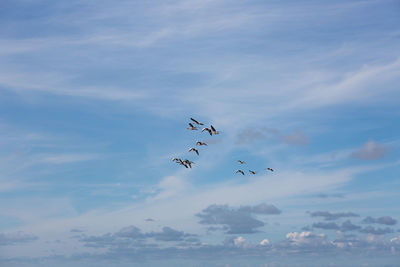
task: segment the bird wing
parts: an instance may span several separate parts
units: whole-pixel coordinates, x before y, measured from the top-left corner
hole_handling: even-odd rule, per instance
[[[192,118],[190,118],[191,120],[197,124],[198,124],[200,123],[196,120]]]
[[[210,126],[212,131],[216,131],[214,127],[212,125]]]

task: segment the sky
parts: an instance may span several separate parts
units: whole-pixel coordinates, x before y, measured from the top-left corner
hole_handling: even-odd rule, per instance
[[[187,0],[183,1],[1,0],[0,6],[0,266],[274,266],[397,266],[400,261],[400,124],[400,14],[400,2],[395,0],[277,1]],[[174,157],[194,161],[191,169],[172,161]],[[188,130],[191,117],[204,124],[197,130]],[[214,126],[219,133],[211,136],[201,128]],[[208,146],[195,146],[196,141],[206,142]],[[199,155],[188,151],[192,147],[199,149]],[[246,174],[235,173],[239,168]]]

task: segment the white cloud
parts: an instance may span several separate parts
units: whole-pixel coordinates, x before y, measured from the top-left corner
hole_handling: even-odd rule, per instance
[[[266,246],[270,245],[270,241],[267,239],[263,239],[260,243],[261,246]]]
[[[234,245],[238,247],[241,247],[245,245],[246,243],[246,241],[244,237],[240,236],[234,239]]]
[[[291,232],[286,235],[286,239],[290,242],[290,246],[309,247],[314,247],[330,245],[330,241],[327,240],[327,236],[324,234],[317,234],[310,232],[300,232],[302,233],[295,232]]]

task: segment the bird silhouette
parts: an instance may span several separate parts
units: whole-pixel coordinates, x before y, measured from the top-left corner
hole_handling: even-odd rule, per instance
[[[190,118],[195,124],[200,125],[204,125],[204,124],[199,122],[193,118]]]
[[[236,173],[241,173],[242,175],[246,175],[245,174],[242,170],[238,169],[240,170],[236,170]]]
[[[192,147],[192,149],[191,147],[188,151],[190,152],[193,151],[198,155],[199,155],[199,151],[196,149]]]
[[[189,123],[189,127],[186,129],[193,130],[197,130],[197,126],[196,128],[192,123]]]
[[[216,130],[212,125],[210,126],[213,134],[216,135],[220,133],[217,131]]]
[[[199,141],[195,143],[197,144],[195,145],[202,146],[207,146],[207,144],[203,142]]]
[[[195,163],[192,161],[190,161],[187,159],[183,161],[185,164],[191,168],[193,167],[190,165]]]
[[[206,131],[212,136],[213,133],[212,130],[206,127],[207,128],[203,128],[202,130],[203,131],[201,132]]]

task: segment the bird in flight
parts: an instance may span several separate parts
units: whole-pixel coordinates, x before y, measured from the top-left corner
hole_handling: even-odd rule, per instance
[[[189,123],[189,127],[186,129],[193,130],[197,130],[197,126],[196,128],[192,123]]]
[[[193,167],[190,165],[195,163],[192,161],[190,161],[187,159],[183,161],[185,164],[191,168]]]
[[[238,160],[239,165],[240,164],[244,164],[245,162],[241,160]]]
[[[213,134],[216,135],[220,133],[217,131],[216,130],[212,125],[210,126]]]
[[[273,172],[274,170],[271,168],[266,168],[267,171],[269,171]]]
[[[185,161],[182,161],[182,160],[178,158],[175,158],[172,160],[179,164],[184,166],[185,168],[189,168],[188,167]]]
[[[213,133],[212,130],[206,127],[207,128],[203,128],[202,130],[203,131],[201,132],[206,131],[212,136]]]
[[[240,170],[236,170],[236,173],[241,173],[242,175],[246,175],[245,174],[242,170],[238,169]]]
[[[254,175],[256,174],[256,172],[251,170],[249,170],[250,173]]]
[[[199,151],[196,149],[192,147],[192,149],[191,147],[188,151],[190,152],[193,151],[198,155],[199,155]]]
[[[199,122],[193,118],[190,118],[195,124],[200,125],[204,125],[204,124]]]
[[[203,142],[199,141],[196,143],[196,145],[201,146],[207,146],[207,144]]]

